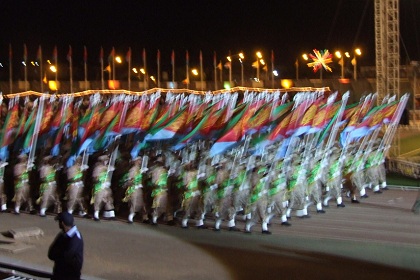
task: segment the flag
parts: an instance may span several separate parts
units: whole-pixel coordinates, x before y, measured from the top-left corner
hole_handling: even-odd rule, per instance
[[[85,45],[84,48],[83,58],[85,65],[87,63],[88,57],[87,47]]]
[[[13,57],[12,46],[13,45],[9,44],[9,62],[11,65],[12,57]]]
[[[115,55],[115,49],[113,46],[112,49],[108,57],[108,60],[109,64],[113,63]]]
[[[300,122],[306,111],[312,103],[313,101],[311,97],[304,97],[304,99],[292,112],[292,117],[291,117],[289,125],[287,129],[287,135],[292,135],[298,128]]]
[[[131,47],[129,47],[129,48],[126,55],[126,59],[127,63],[131,63]]]
[[[118,112],[117,113],[108,124],[107,126],[100,128],[98,135],[97,135],[93,141],[92,147],[94,152],[105,149],[111,143],[111,139],[117,135],[114,131],[115,131],[115,127],[119,124],[118,123],[122,113]]]
[[[148,134],[145,138],[145,140],[149,141],[162,140],[172,139],[183,127],[184,126],[188,116],[188,112],[187,110],[188,106],[186,106],[180,110],[164,125],[156,129],[151,129]]]
[[[186,64],[188,67],[189,63],[189,53],[187,49],[186,54]]]
[[[270,116],[272,108],[272,104],[270,103],[265,103],[262,107],[258,109],[254,116],[249,119],[250,120],[244,123],[247,127],[247,130],[244,129],[244,134],[252,134],[260,131],[268,124],[270,120]]]
[[[217,66],[217,69],[222,70],[222,65],[221,60]]]
[[[53,53],[53,59],[55,63],[56,65],[57,63],[57,59],[58,55],[57,46],[54,46]]]
[[[254,62],[253,61],[252,66],[254,68],[258,68],[259,66],[259,61],[258,60]]]
[[[285,114],[281,121],[279,123],[271,132],[268,136],[267,139],[272,142],[275,141],[281,140],[282,139],[287,138],[287,133],[286,133],[290,122],[292,118],[293,112],[288,112],[290,113]]]
[[[238,114],[236,123],[229,129],[228,129],[226,133],[215,142],[210,149],[209,154],[210,157],[223,153],[228,150],[232,148],[238,144],[243,135],[243,127],[244,120],[242,119],[243,111],[242,114]]]
[[[134,104],[129,110],[127,113],[122,129],[122,134],[127,134],[135,132],[139,132],[141,123],[142,123],[143,115],[145,115],[145,108],[146,102],[142,99]]]
[[[272,110],[270,117],[270,122],[275,122],[285,114],[289,112],[292,108],[294,103],[293,102],[289,102],[284,104],[279,105]]]
[[[228,69],[232,68],[231,67],[231,62],[229,61],[225,63],[224,67]]]
[[[67,56],[67,59],[70,63],[72,59],[72,48],[70,45],[69,48]]]
[[[23,51],[23,60],[26,64],[27,58],[27,49],[26,44],[24,44]]]
[[[217,61],[216,57],[216,53],[214,50],[213,64],[215,69],[216,67],[217,69]]]
[[[322,98],[317,98],[319,99],[312,104],[311,104],[304,114],[302,118],[297,123],[292,136],[299,136],[307,133],[310,129],[312,125],[313,120],[322,102]]]
[[[17,99],[13,101],[12,100],[10,100],[10,104],[15,103],[13,105],[9,107],[3,127],[1,131],[0,138],[0,159],[5,162],[8,158],[8,145],[11,144],[12,140],[12,135],[19,121],[19,103]]]
[[[42,62],[42,51],[41,46],[40,44],[38,50],[37,55],[37,59],[36,57],[37,61],[39,61],[41,64]]]
[[[172,50],[171,55],[171,65],[174,66],[175,64],[175,54],[174,50]]]
[[[143,48],[142,55],[143,64],[146,71],[146,52],[145,48]]]
[[[103,63],[103,59],[104,55],[103,47],[101,45],[99,56],[99,62],[102,64]]]

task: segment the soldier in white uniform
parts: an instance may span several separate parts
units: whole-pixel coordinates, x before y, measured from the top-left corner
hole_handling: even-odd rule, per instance
[[[82,157],[77,157],[74,165],[68,168],[67,173],[68,180],[67,195],[67,210],[71,215],[78,206],[79,210],[79,216],[83,217],[87,215],[87,211],[86,202],[83,195],[84,189],[84,170],[86,170],[88,166],[82,166]]]
[[[61,204],[57,192],[56,173],[54,167],[51,162],[52,158],[51,156],[45,156],[41,167],[39,173],[41,181],[39,197],[36,203],[40,205],[40,210],[39,214],[42,218],[46,216],[46,211],[53,203],[55,206],[55,212],[57,213],[61,212]]]
[[[127,187],[123,201],[128,203],[129,207],[128,223],[133,223],[133,220],[136,213],[143,211],[143,221],[147,220],[147,214],[143,194],[143,173],[146,172],[141,169],[142,157],[138,157],[133,160],[133,165],[130,169],[128,173],[127,183]]]
[[[99,212],[104,204],[104,212],[103,214],[104,218],[113,219],[115,218],[115,213],[114,209],[112,191],[110,187],[111,185],[111,179],[108,175],[111,170],[108,170],[108,166],[109,158],[107,155],[103,155],[98,158],[98,161],[95,166],[92,174],[93,180],[93,192],[91,202],[94,206],[94,220],[99,222]]]
[[[8,163],[6,162],[0,162],[0,212],[6,212],[7,208],[7,197],[5,193],[4,177],[5,167]]]
[[[14,184],[15,190],[15,194],[13,200],[15,203],[14,213],[19,215],[21,206],[25,203],[27,204],[30,212],[34,212],[33,202],[30,194],[29,175],[29,171],[27,167],[27,160],[28,158],[26,154],[22,154],[18,156],[19,161],[14,167],[14,177],[15,181]]]

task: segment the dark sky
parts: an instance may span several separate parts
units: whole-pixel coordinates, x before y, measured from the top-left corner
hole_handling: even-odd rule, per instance
[[[358,64],[373,65],[375,60],[374,40],[374,0],[265,0],[261,1],[211,0],[137,0],[99,1],[93,0],[49,1],[2,0],[0,4],[0,62],[7,61],[9,44],[13,47],[13,60],[19,60],[22,56],[23,43],[27,44],[29,60],[36,58],[38,46],[42,46],[44,59],[52,55],[53,46],[57,44],[59,60],[65,61],[69,45],[72,46],[74,64],[83,60],[83,46],[87,46],[89,62],[98,64],[99,50],[102,45],[106,57],[113,46],[123,56],[131,46],[133,63],[141,62],[142,49],[146,48],[148,64],[156,64],[156,51],[160,49],[162,68],[169,67],[171,50],[176,52],[176,64],[185,64],[185,50],[189,51],[191,64],[198,64],[200,49],[205,63],[213,67],[213,52],[216,51],[218,59],[228,55],[229,51],[233,54],[243,51],[249,64],[255,59],[255,52],[260,49],[268,61],[273,49],[276,67],[283,68],[285,72],[293,73],[294,61],[304,53],[309,53],[315,48],[333,51],[337,49],[348,50],[360,47],[364,53]],[[420,60],[420,0],[400,0],[401,62],[409,60]]]

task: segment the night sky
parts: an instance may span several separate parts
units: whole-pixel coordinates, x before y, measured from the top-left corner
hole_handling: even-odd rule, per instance
[[[59,61],[65,61],[69,47],[72,46],[74,64],[83,63],[83,46],[87,47],[89,64],[98,64],[100,47],[104,48],[104,58],[115,47],[117,54],[124,56],[131,46],[133,63],[141,64],[143,47],[147,53],[148,66],[156,67],[156,51],[160,49],[162,70],[169,70],[171,51],[175,50],[177,66],[185,65],[185,51],[189,51],[190,65],[199,64],[199,51],[202,50],[204,64],[213,68],[214,51],[218,61],[230,54],[236,54],[243,50],[246,63],[252,64],[257,50],[262,51],[267,62],[274,51],[275,65],[287,75],[293,76],[295,60],[303,54],[311,52],[314,48],[321,49],[350,51],[357,47],[362,48],[363,54],[358,63],[362,65],[374,65],[375,60],[374,39],[374,0],[310,0],[242,1],[230,0],[148,1],[144,0],[118,1],[103,0],[41,1],[3,0],[0,5],[0,62],[7,65],[9,44],[13,50],[13,60],[18,62],[23,56],[23,44],[27,44],[28,60],[36,59],[38,45],[42,45],[43,57],[47,59],[52,56],[53,48],[57,44]],[[411,60],[420,60],[420,0],[400,0],[401,64]]]

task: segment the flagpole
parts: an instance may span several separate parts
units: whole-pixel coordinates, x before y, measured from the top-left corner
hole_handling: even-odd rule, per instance
[[[214,50],[214,62],[213,60],[214,66],[214,76],[215,86],[215,90],[217,90],[217,64],[216,53]]]
[[[85,45],[84,47],[84,74],[85,86],[85,90],[88,90],[87,79],[87,49]]]
[[[174,85],[175,81],[175,54],[173,49],[171,55],[172,72],[172,82]]]
[[[55,80],[56,88],[56,92],[58,92],[58,73],[57,75],[58,70],[57,57],[58,56],[57,51],[57,46],[55,46],[54,49],[53,53],[54,59],[54,63],[57,69],[55,72]]]
[[[148,83],[147,76],[148,74],[146,60],[146,52],[144,47],[143,49],[143,55],[142,53],[143,59],[143,63],[145,72],[144,75],[144,89],[147,90],[148,88]]]
[[[26,66],[27,58],[27,48],[25,43],[24,45],[24,65],[25,63],[24,68],[25,66],[24,71],[24,75],[25,91],[27,91],[28,90],[27,85],[27,64]]]
[[[271,73],[272,81],[272,88],[274,88],[274,52],[272,49],[271,54],[271,65],[272,69]]]
[[[43,94],[44,90],[44,88],[43,73],[44,75],[43,71],[43,67],[42,50],[41,46],[40,44],[38,51],[38,57],[40,65],[40,85],[41,91]]]
[[[220,79],[221,85],[223,88],[223,66],[221,66],[220,70],[219,68],[220,72]],[[222,65],[222,63],[220,60],[220,65]]]
[[[130,47],[127,54],[128,70],[128,89],[130,92],[131,88],[131,47]]]
[[[10,43],[9,45],[9,89],[10,91],[8,92],[12,93],[13,91],[13,80],[12,63],[12,47]]]
[[[202,51],[200,50],[200,74],[201,74],[200,78],[201,86],[201,90],[204,90],[203,79],[203,64]]]
[[[159,89],[160,87],[160,50],[158,50],[157,53],[157,85]]]
[[[104,89],[104,71],[103,54],[103,49],[101,46],[100,51],[100,63],[101,69],[100,67],[101,75],[101,85],[103,91]]]
[[[189,54],[187,49],[186,54],[186,77],[187,89],[189,89]]]
[[[72,66],[72,50],[70,45],[69,47],[69,51],[68,56],[69,64],[70,80],[70,93],[73,93],[73,83]]]
[[[115,50],[113,46],[112,51],[112,57],[111,55],[112,63],[112,79],[115,84],[115,82],[116,77],[115,73],[116,75],[115,70]],[[114,89],[115,87],[115,86],[114,84]]]

